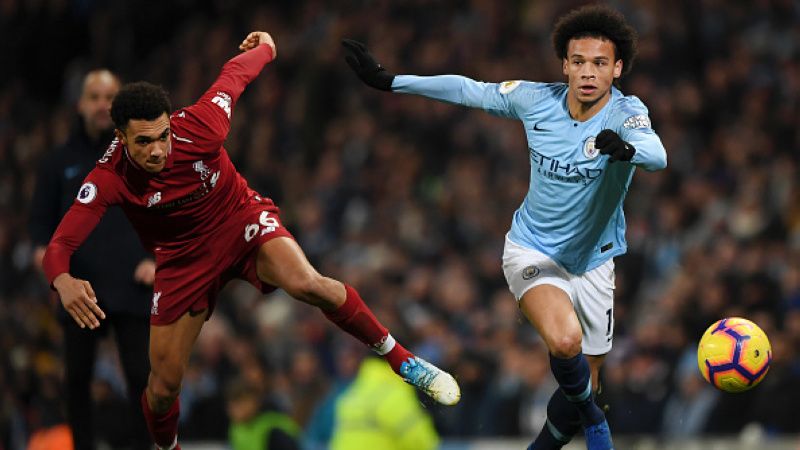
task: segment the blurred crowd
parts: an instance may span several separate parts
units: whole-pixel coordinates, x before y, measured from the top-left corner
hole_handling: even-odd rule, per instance
[[[463,400],[453,409],[425,403],[442,438],[481,436],[533,436],[544,423],[547,399],[555,388],[544,346],[518,310],[499,266],[504,236],[528,186],[528,152],[520,123],[424,99],[378,92],[362,85],[344,63],[339,39],[349,37],[365,41],[382,64],[394,72],[424,75],[455,73],[486,81],[563,79],[549,37],[555,18],[583,2],[462,0],[253,2],[249,1],[4,1],[0,2],[0,57],[7,62],[0,80],[0,448],[18,449],[33,430],[60,421],[61,331],[54,312],[60,305],[32,264],[27,219],[37,163],[65,139],[74,122],[81,77],[91,68],[108,67],[128,81],[143,79],[165,85],[176,108],[196,101],[249,30],[268,30],[278,45],[278,58],[250,85],[236,108],[226,149],[251,186],[280,204],[283,220],[320,271],[353,284],[395,337],[419,355],[452,372],[463,386]],[[735,2],[712,0],[663,1],[611,1],[640,33],[640,56],[621,89],[643,99],[668,152],[669,168],[656,174],[637,171],[625,205],[629,253],[616,259],[615,341],[605,368],[601,395],[614,433],[649,433],[667,438],[704,433],[733,433],[754,422],[768,434],[800,432],[795,409],[800,402],[800,183],[798,172],[800,100],[800,2],[794,0]],[[277,293],[264,298],[247,284],[232,283],[222,294],[196,345],[182,391],[181,439],[226,439],[224,388],[232,378],[248,379],[305,428],[323,399],[351,374],[339,364],[352,343],[315,310]],[[759,388],[736,396],[716,392],[700,378],[695,355],[697,340],[710,324],[729,315],[753,319],[769,335],[775,356],[769,373]],[[92,391],[103,433],[113,436],[125,388],[113,351],[102,351]]]

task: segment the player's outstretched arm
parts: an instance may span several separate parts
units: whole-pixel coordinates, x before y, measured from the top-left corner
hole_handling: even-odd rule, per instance
[[[266,64],[274,60],[277,50],[273,39],[267,32],[255,31],[248,34],[238,47],[242,52],[225,63],[219,75],[215,81],[196,103],[182,110],[181,117],[185,117],[182,132],[199,146],[206,146],[213,151],[218,151],[228,134],[232,115],[239,98],[249,83],[256,78]]]
[[[518,117],[517,110],[519,106],[510,93],[521,83],[517,81],[504,83],[484,83],[459,75],[418,76],[412,75],[396,75],[390,72],[377,61],[363,43],[345,38],[342,42],[345,52],[345,61],[364,83],[374,88],[386,91],[418,95],[449,103],[483,109],[491,113],[506,117]],[[511,88],[505,87],[510,83]]]
[[[100,325],[99,319],[104,319],[105,315],[97,304],[97,299],[89,282],[72,277],[69,273],[69,264],[71,256],[98,224],[105,209],[94,211],[89,210],[86,205],[80,204],[80,206],[73,205],[62,220],[47,247],[43,260],[43,267],[48,280],[57,292],[65,309],[81,328],[87,327],[94,329]]]
[[[82,328],[87,327],[94,329],[99,326],[99,319],[104,319],[105,315],[97,304],[97,300],[90,284],[86,281],[73,278],[70,274],[70,258],[97,226],[109,206],[120,203],[115,185],[116,178],[107,171],[95,168],[86,178],[73,204],[61,220],[47,247],[43,260],[43,268],[49,284],[58,292],[65,309]]]

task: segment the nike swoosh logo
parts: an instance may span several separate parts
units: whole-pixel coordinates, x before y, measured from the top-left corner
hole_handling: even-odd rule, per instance
[[[536,131],[549,131],[551,130],[541,128],[539,127],[539,123],[536,123],[533,128],[535,132]]]

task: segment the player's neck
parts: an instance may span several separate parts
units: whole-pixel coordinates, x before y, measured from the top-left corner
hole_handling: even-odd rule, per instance
[[[567,97],[567,104],[570,115],[574,120],[581,122],[587,121],[593,117],[607,104],[611,97],[611,91],[609,90],[608,92],[594,102],[583,102],[579,101],[572,91],[569,91]]]

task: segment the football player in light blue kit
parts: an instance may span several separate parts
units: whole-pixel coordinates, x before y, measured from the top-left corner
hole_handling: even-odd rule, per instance
[[[592,6],[572,11],[559,20],[552,35],[554,45],[568,83],[544,83],[521,81],[486,83],[455,75],[429,76],[396,75],[389,72],[375,61],[361,42],[344,40],[347,62],[365,84],[387,91],[420,95],[445,102],[483,109],[493,114],[522,121],[527,138],[530,163],[530,188],[521,206],[515,212],[504,250],[502,269],[523,313],[543,338],[550,352],[551,369],[560,387],[549,401],[547,424],[528,449],[561,449],[583,425],[588,449],[612,449],[610,431],[603,412],[593,401],[599,367],[612,345],[613,324],[614,256],[626,252],[625,225],[622,204],[636,166],[651,171],[666,167],[666,153],[649,120],[647,108],[636,96],[625,96],[611,84],[629,70],[636,53],[636,34],[621,14],[604,7]]]

